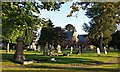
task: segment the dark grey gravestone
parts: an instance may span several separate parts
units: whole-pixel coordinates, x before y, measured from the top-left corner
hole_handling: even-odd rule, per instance
[[[23,51],[24,44],[23,43],[23,38],[22,37],[18,37],[16,40],[17,42],[15,55],[15,61],[19,61],[19,62],[24,60]]]
[[[26,61],[23,53],[23,49],[24,45],[23,43],[24,39],[21,37],[19,37],[15,40],[17,41],[16,50],[14,57],[15,57],[15,62],[19,63],[20,64],[26,65],[27,64],[31,64],[35,62],[34,60],[27,60],[26,58]]]

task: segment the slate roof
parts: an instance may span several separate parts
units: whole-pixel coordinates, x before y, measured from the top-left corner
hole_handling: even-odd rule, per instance
[[[78,35],[78,41],[82,43],[88,42],[87,41],[87,36],[89,35]]]
[[[74,31],[67,31],[66,34],[67,40],[71,40],[73,35]]]
[[[71,40],[74,33],[75,32],[77,32],[76,29],[68,31],[69,30],[63,29],[65,30],[63,34],[65,34],[65,36],[66,36],[68,41],[70,41]]]

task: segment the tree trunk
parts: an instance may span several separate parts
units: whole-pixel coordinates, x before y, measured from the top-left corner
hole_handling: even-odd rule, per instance
[[[80,54],[81,52],[81,46],[78,46],[77,54]]]
[[[86,51],[89,51],[89,48],[86,42],[85,45]]]
[[[7,45],[6,52],[7,53],[9,53],[10,46],[8,41]]]
[[[83,51],[86,52],[87,51],[87,47],[84,43],[84,47]]]
[[[103,52],[105,50],[103,50],[102,39],[100,42],[100,46],[99,46],[101,51]]]
[[[83,52],[83,46],[82,44],[80,48],[81,52],[82,54]]]
[[[100,40],[100,46],[99,46],[102,53],[104,51],[103,44],[103,35],[101,35]]]
[[[110,49],[110,45],[108,45],[108,52]]]

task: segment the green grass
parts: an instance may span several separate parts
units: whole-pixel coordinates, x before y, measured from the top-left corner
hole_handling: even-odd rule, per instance
[[[100,57],[98,57],[95,51],[91,52],[84,53],[80,54],[72,54],[69,56],[42,56],[42,52],[29,51],[25,51],[24,54],[27,59],[47,59],[47,61],[36,63],[35,63],[28,65],[24,65],[18,64],[13,62],[13,59],[15,51],[11,51],[8,55],[4,50],[1,52],[2,56],[2,68],[3,66],[2,70],[28,70],[28,71],[31,70],[60,70],[58,71],[64,70],[62,71],[67,70],[73,70],[88,71],[94,71],[98,70],[103,71],[113,71],[117,70],[119,66],[118,65],[118,58],[120,58],[119,53],[119,51],[112,51],[108,52],[108,54],[106,55],[103,53],[102,52]],[[51,57],[52,57],[56,58],[56,62],[52,62],[50,61]]]

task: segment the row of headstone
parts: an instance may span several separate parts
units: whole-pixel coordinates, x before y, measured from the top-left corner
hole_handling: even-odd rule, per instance
[[[28,50],[39,51],[40,51],[41,47],[40,49],[40,45],[37,45],[35,41],[33,41],[32,44],[27,47]]]
[[[67,54],[72,54],[74,49],[72,48],[74,47],[66,48],[65,49],[63,52],[60,45],[58,45],[56,49],[58,50],[56,50],[59,55],[60,53]],[[54,54],[54,49],[53,51],[54,47],[50,45],[50,56],[53,56]],[[44,49],[48,50],[48,46],[46,45]],[[46,51],[44,51],[48,53],[47,54],[49,53]],[[79,53],[81,53],[80,51]]]
[[[48,49],[48,44],[46,44],[43,51],[43,55],[48,55]],[[50,54],[49,55],[52,56],[54,55],[54,46],[50,45],[49,47],[50,51]],[[59,44],[57,47],[57,52],[58,54],[62,53],[61,48],[61,46]]]
[[[97,47],[97,53],[99,57],[101,53],[100,52],[100,48]],[[104,49],[104,53],[107,54],[107,50],[105,46]]]

